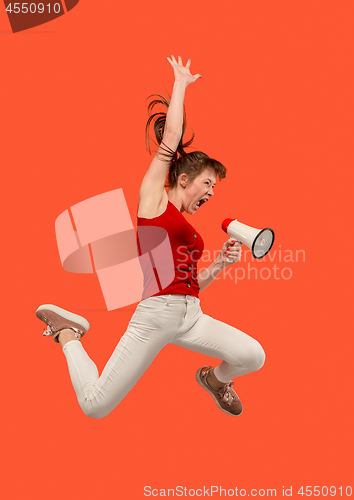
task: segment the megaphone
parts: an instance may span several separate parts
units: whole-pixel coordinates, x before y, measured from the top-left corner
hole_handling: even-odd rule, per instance
[[[270,250],[274,241],[274,230],[267,228],[261,230],[246,225],[234,219],[227,218],[222,222],[222,229],[237,241],[241,242],[251,249],[254,258],[259,259],[265,256]],[[227,262],[232,262],[229,258]]]

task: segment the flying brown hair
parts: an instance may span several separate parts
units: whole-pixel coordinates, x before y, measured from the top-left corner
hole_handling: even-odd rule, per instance
[[[177,186],[179,176],[183,173],[188,174],[189,181],[193,181],[204,169],[209,167],[213,169],[218,176],[220,180],[226,177],[226,168],[219,162],[200,151],[195,151],[188,153],[185,152],[185,148],[189,147],[193,141],[195,135],[193,131],[191,139],[183,144],[183,139],[187,126],[185,107],[183,109],[183,115],[182,136],[176,151],[174,151],[163,142],[163,138],[167,113],[163,111],[151,113],[156,105],[162,105],[168,109],[170,101],[162,95],[156,94],[148,97],[157,97],[148,104],[148,110],[149,118],[146,125],[145,131],[146,147],[151,155],[150,138],[149,131],[151,123],[153,123],[154,133],[156,140],[154,143],[160,146],[159,156],[171,163],[168,174],[168,182],[165,186],[171,189]]]

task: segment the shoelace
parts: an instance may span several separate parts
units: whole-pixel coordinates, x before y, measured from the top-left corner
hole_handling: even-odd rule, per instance
[[[55,334],[56,332],[51,324],[48,323],[47,325],[47,329],[45,330],[44,328],[43,336],[51,336]],[[73,328],[69,328],[72,329],[74,331],[75,335],[76,338],[79,339],[81,338],[82,334],[79,330]]]
[[[228,406],[231,406],[233,401],[236,401],[236,399],[232,393],[231,390],[233,386],[233,381],[226,383],[225,388],[223,393],[219,393],[220,395],[221,401],[225,402]]]
[[[43,336],[49,336],[54,335],[55,332],[53,327],[49,324],[48,323],[46,331],[44,328]]]

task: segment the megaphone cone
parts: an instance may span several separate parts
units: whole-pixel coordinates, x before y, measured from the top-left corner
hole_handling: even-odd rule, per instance
[[[246,225],[234,219],[225,219],[222,224],[222,229],[234,239],[243,243],[251,249],[254,258],[259,259],[265,256],[270,250],[274,242],[274,230],[267,228],[261,230]]]

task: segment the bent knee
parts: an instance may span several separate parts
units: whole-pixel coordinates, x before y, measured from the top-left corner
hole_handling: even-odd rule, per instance
[[[253,370],[256,371],[263,367],[265,360],[266,356],[263,348],[257,341],[253,344],[252,353],[252,362]]]
[[[95,411],[84,411],[85,415],[89,417],[89,418],[96,419],[100,419],[105,417],[107,415],[102,415],[98,413]]]
[[[80,405],[82,410],[87,417],[94,419],[101,419],[107,416],[111,411],[110,409],[108,410],[104,408],[99,407],[95,407],[91,405],[83,404],[85,405]],[[88,401],[84,402],[88,404]]]
[[[225,359],[226,362],[234,368],[235,376],[239,376],[257,371],[264,365],[265,361],[265,353],[261,345],[256,340],[252,339],[242,350],[237,349],[235,353],[230,355],[229,359]]]
[[[249,343],[246,348],[242,350],[242,353],[240,352],[235,353],[235,360],[232,364],[241,368],[244,373],[249,373],[257,371],[264,365],[265,361],[265,353],[261,345],[256,340],[252,339],[252,342]]]

